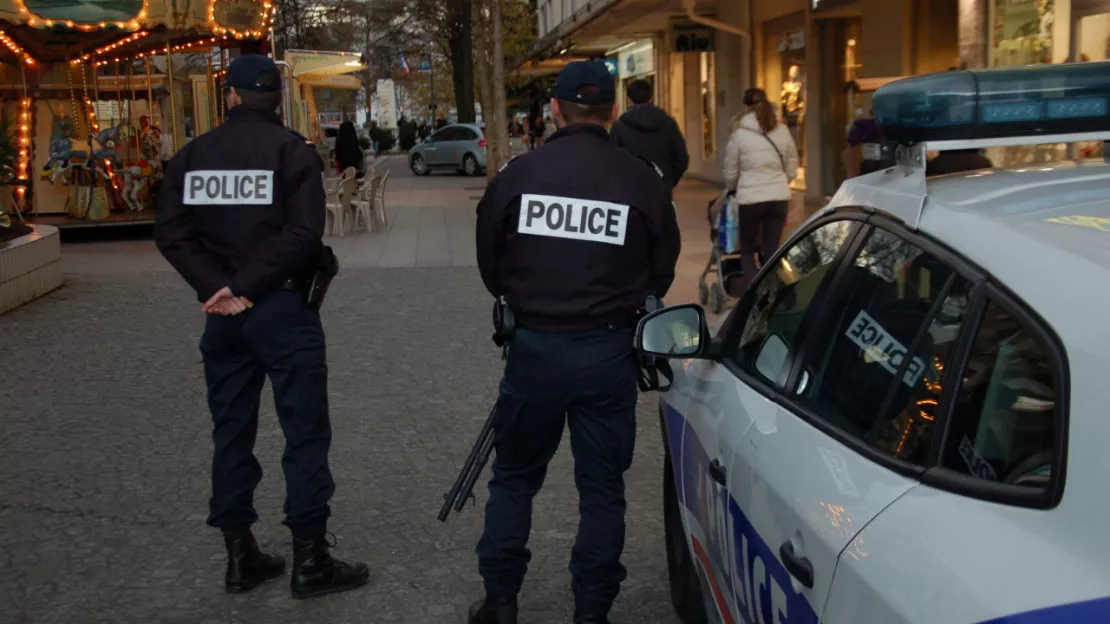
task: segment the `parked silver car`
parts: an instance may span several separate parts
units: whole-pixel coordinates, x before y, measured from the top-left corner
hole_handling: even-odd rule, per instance
[[[433,170],[454,170],[469,176],[478,175],[484,171],[487,163],[486,147],[487,143],[483,127],[477,124],[453,124],[445,127],[431,135],[423,142],[416,145],[409,150],[408,157],[411,170],[417,175],[427,175]]]

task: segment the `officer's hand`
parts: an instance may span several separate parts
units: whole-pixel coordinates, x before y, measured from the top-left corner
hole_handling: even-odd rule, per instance
[[[211,297],[202,307],[202,312],[226,315],[231,315],[238,314],[253,306],[252,302],[242,297],[235,297],[232,293],[229,287],[224,287]]]
[[[236,315],[248,309],[254,305],[244,298],[233,298],[219,301],[209,309],[209,313],[227,316]]]

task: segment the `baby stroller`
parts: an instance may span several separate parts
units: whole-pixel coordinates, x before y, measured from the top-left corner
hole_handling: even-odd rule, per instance
[[[707,207],[707,216],[709,221],[711,240],[713,245],[707,265],[699,277],[698,299],[701,305],[708,305],[713,314],[719,314],[731,303],[743,293],[730,292],[730,278],[743,276],[743,271],[740,253],[726,253],[720,244],[719,231],[721,216],[727,201],[731,196],[731,192],[723,191],[719,196],[710,201]],[[713,283],[708,283],[707,278],[712,272],[717,278]]]

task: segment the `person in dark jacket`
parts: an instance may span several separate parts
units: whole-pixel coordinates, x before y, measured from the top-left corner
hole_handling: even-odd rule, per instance
[[[580,520],[570,562],[575,624],[608,624],[608,613],[628,572],[620,561],[625,540],[625,474],[631,465],[636,435],[637,387],[641,366],[632,344],[640,310],[649,294],[662,299],[670,289],[681,248],[681,236],[665,182],[652,164],[614,145],[605,127],[615,114],[616,89],[608,69],[599,60],[570,62],[557,79],[552,113],[564,123],[540,148],[511,160],[490,182],[477,208],[476,245],[480,276],[492,296],[505,299],[517,321],[499,391],[494,429],[495,447],[483,535],[476,547],[487,596],[470,607],[468,624],[517,624],[517,602],[531,555],[528,547],[533,501],[540,488],[566,427],[574,453]]]
[[[243,593],[285,573],[285,559],[261,550],[250,528],[258,519],[253,495],[264,474],[254,453],[263,383],[270,377],[277,417],[287,440],[282,462],[286,479],[285,522],[293,535],[293,568],[290,581],[293,598],[307,598],[360,587],[369,580],[366,564],[344,562],[331,556],[327,527],[335,484],[327,459],[333,436],[328,406],[326,340],[318,310],[305,301],[307,291],[325,248],[322,242],[326,213],[319,154],[306,138],[285,128],[275,111],[281,103],[281,75],[273,60],[261,55],[243,55],[232,62],[227,71],[227,119],[217,127],[189,142],[170,160],[158,198],[154,238],[161,253],[193,289],[207,317],[200,342],[214,442],[208,524],[222,530],[228,557],[224,584],[227,592]]]
[[[930,177],[982,169],[988,169],[993,167],[992,161],[982,153],[981,149],[974,148],[970,149],[950,150],[943,151],[926,164],[926,176]]]
[[[353,121],[344,121],[339,127],[335,145],[335,155],[337,167],[340,173],[350,167],[356,168],[358,178],[363,176],[363,153],[359,144]]]
[[[659,167],[669,188],[673,188],[688,168],[689,156],[684,138],[676,122],[664,111],[652,103],[653,89],[652,84],[644,80],[636,80],[626,88],[631,107],[611,127],[610,133],[616,145],[624,147],[634,154],[652,162]]]

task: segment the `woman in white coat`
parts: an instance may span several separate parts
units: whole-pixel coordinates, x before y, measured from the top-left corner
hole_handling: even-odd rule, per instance
[[[791,195],[790,184],[796,176],[798,165],[797,149],[789,130],[778,120],[775,110],[763,90],[754,88],[746,90],[742,99],[748,110],[734,122],[731,135],[725,152],[723,168],[724,180],[729,191],[735,191],[735,200],[738,204],[739,239],[743,277],[729,284],[730,293],[738,296],[757,273],[755,254],[758,249],[762,259],[770,256],[778,247],[786,219]]]

